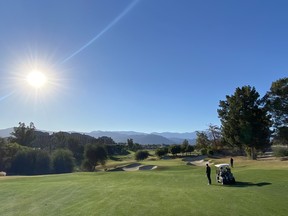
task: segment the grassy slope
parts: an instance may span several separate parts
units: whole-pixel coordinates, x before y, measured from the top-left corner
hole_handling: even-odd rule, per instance
[[[239,184],[232,186],[222,186],[214,183],[208,187],[204,167],[187,166],[180,160],[147,161],[146,164],[159,165],[159,169],[151,171],[119,172],[79,173],[45,176],[23,177],[0,177],[0,215],[8,216],[21,215],[39,215],[43,216],[48,215],[110,215],[192,215],[286,215],[286,206],[288,198],[288,162],[272,161],[248,161],[240,159],[235,159],[236,167],[232,170]],[[214,162],[223,162],[226,160],[219,160]]]

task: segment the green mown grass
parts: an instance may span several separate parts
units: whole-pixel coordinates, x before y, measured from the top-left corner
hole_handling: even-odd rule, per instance
[[[225,186],[219,185],[214,182],[208,187],[205,172],[205,167],[188,166],[182,161],[178,159],[174,160],[144,161],[143,164],[159,165],[158,169],[149,171],[77,173],[68,174],[24,177],[0,177],[0,216],[14,216],[19,215],[23,216],[68,215],[110,215],[120,216],[135,215],[221,215],[287,215],[288,185],[288,161],[251,161],[239,158],[235,160],[235,167],[232,171],[236,178],[237,184],[233,186]],[[225,159],[212,159],[215,163],[228,161]],[[213,174],[215,168],[212,166]]]

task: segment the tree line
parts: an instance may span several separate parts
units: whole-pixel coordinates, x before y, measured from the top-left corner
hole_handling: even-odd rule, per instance
[[[269,91],[261,98],[255,87],[248,86],[238,87],[232,95],[226,95],[226,100],[220,100],[217,112],[221,122],[221,126],[213,125],[209,125],[208,131],[202,132],[197,132],[196,148],[203,149],[207,151],[218,151],[227,148],[233,148],[246,153],[251,159],[256,159],[258,153],[266,150],[270,148],[272,144],[288,145],[288,78],[282,78],[274,82],[273,81]]]
[[[102,137],[96,138],[76,133],[59,132],[51,134],[35,130],[37,129],[32,122],[28,125],[19,121],[18,127],[14,127],[13,131],[8,139],[0,138],[0,170],[5,170],[8,174],[27,175],[35,175],[53,173],[66,173],[73,172],[76,168],[85,171],[94,171],[96,166],[100,164],[104,165],[109,157],[113,158],[113,155],[124,155],[129,153],[127,145],[122,145],[116,144],[112,138],[104,136]]]
[[[244,152],[253,159],[256,159],[258,153],[266,150],[270,148],[272,144],[288,145],[288,77],[273,81],[269,91],[261,98],[255,87],[248,86],[238,87],[232,95],[226,95],[226,99],[219,102],[218,116],[221,122],[221,126],[214,125],[210,125],[206,131],[197,131],[197,137],[195,146],[190,145],[186,139],[181,145],[176,145],[164,146],[155,150],[155,154],[160,157],[170,154],[174,156],[191,154],[195,150],[203,154],[213,154],[216,152],[222,152],[226,150],[237,149],[238,152]],[[73,133],[59,132],[51,134],[43,132],[37,131],[32,121],[28,126],[21,122],[15,127],[9,139],[0,139],[0,170],[4,170],[13,174],[24,174],[31,175],[36,174],[59,173],[72,172],[76,166],[80,170],[93,171],[98,164],[104,165],[108,158],[113,158],[114,155],[124,155],[132,151],[138,152],[135,156],[135,160],[142,160],[148,157],[148,152],[143,149],[143,146],[133,142],[133,139],[128,139],[126,144],[117,144],[111,137],[102,137],[96,138],[77,133]]]
[[[288,145],[288,78],[282,78],[272,83],[269,91],[261,98],[255,87],[248,86],[238,87],[232,95],[226,95],[226,100],[219,100],[218,116],[221,122],[221,126],[214,125],[210,124],[207,130],[203,131],[197,131],[196,136],[197,134],[195,149],[199,154],[206,154],[223,153],[227,152],[230,153],[245,154],[253,159],[257,159],[257,154],[270,149],[272,144],[277,145]],[[176,155],[180,153],[181,145],[175,145],[168,148],[160,148],[156,150],[156,154],[163,155],[170,153]]]

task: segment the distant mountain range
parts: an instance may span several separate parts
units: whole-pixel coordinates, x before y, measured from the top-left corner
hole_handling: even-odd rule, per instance
[[[190,144],[195,144],[196,134],[196,132],[186,133],[175,133],[169,132],[155,133],[157,132],[152,133],[148,133],[129,131],[101,131],[97,130],[99,131],[93,131],[88,133],[74,132],[73,130],[73,133],[78,133],[88,135],[96,138],[104,136],[110,137],[117,143],[126,143],[128,138],[129,139],[133,139],[134,143],[145,144],[181,144],[185,138],[186,139],[188,140]],[[13,128],[8,128],[6,129],[0,129],[0,137],[9,137],[11,132],[13,131]]]
[[[87,135],[97,138],[103,136],[111,137],[114,141],[118,143],[123,142],[123,143],[127,142],[127,139],[133,139],[134,143],[145,144],[181,144],[185,138],[186,139],[188,140],[190,144],[195,144],[196,134],[196,132],[186,133],[175,133],[169,132],[155,133],[157,132],[152,133],[148,133],[129,131],[93,131],[89,133],[84,133]]]
[[[5,138],[5,137],[9,137],[11,133],[13,130],[13,128],[8,128],[6,129],[0,129],[0,137]]]

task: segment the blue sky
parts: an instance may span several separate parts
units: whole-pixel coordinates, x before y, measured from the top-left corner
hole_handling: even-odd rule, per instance
[[[224,100],[226,95],[232,95],[236,88],[246,85],[254,86],[261,96],[268,91],[273,81],[287,76],[288,64],[288,1],[236,0],[115,0],[51,0],[47,1],[29,0],[1,0],[0,5],[0,25],[1,29],[0,40],[0,129],[17,126],[19,122],[34,123],[37,128],[45,130],[89,132],[93,130],[130,130],[144,132],[188,132],[207,129],[209,124],[220,125],[217,112],[220,100]],[[27,84],[26,75],[35,67],[46,75],[48,80],[44,87],[36,90]]]

